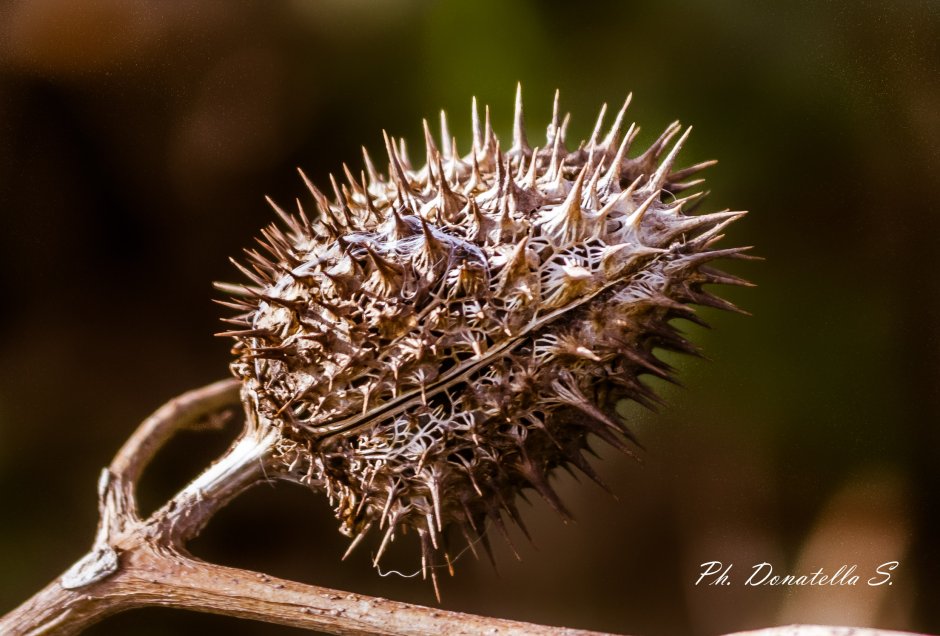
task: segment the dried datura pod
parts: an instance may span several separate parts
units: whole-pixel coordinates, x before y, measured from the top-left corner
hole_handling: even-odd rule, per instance
[[[570,150],[557,97],[543,146],[533,146],[526,137],[521,96],[517,92],[512,143],[505,150],[491,128],[488,109],[482,123],[474,100],[472,149],[461,156],[442,112],[438,140],[425,122],[425,165],[414,166],[403,142],[385,135],[388,174],[380,172],[364,149],[364,168],[357,177],[344,165],[345,181],[331,178],[332,198],[305,179],[317,211],[287,212],[272,203],[282,223],[262,230],[264,254],[250,249],[241,268],[249,283],[223,287],[232,292],[238,329],[223,334],[235,338],[233,369],[261,422],[280,431],[276,454],[285,475],[326,493],[353,548],[372,529],[379,533],[375,564],[396,535],[413,529],[420,539],[425,574],[452,560],[448,550],[456,535],[487,547],[487,527],[504,530],[505,519],[522,525],[515,501],[527,489],[533,489],[563,516],[569,515],[549,483],[554,470],[573,466],[597,479],[585,456],[591,434],[631,455],[635,440],[614,406],[623,399],[650,405],[657,397],[640,379],[644,373],[669,380],[673,370],[653,353],[657,348],[688,353],[697,351],[669,322],[676,317],[699,321],[690,304],[737,310],[702,287],[712,283],[743,285],[747,282],[711,267],[716,258],[743,258],[746,248],[715,248],[725,228],[744,212],[691,213],[702,194],[683,195],[701,183],[692,177],[714,161],[677,169],[674,161],[689,133],[675,123],[639,155],[629,151],[639,128],[622,129],[629,96],[605,133],[603,108],[591,138]]]

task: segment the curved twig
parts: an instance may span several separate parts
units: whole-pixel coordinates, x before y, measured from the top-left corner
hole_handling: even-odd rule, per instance
[[[121,483],[127,488],[123,503],[126,507],[122,512],[137,518],[138,514],[135,488],[143,472],[157,453],[175,433],[191,426],[204,417],[238,404],[240,383],[233,378],[221,380],[203,387],[183,393],[167,402],[142,422],[117,452],[108,469],[113,480]]]
[[[215,513],[246,489],[274,474],[269,463],[278,432],[258,422],[252,409],[247,407],[244,430],[226,453],[146,520],[138,517],[135,496],[137,482],[150,461],[172,435],[206,416],[238,403],[238,383],[227,379],[184,394],[168,402],[145,420],[124,444],[99,480],[100,525],[92,550],[57,579],[0,620],[0,633],[7,635],[73,635],[108,616],[136,607],[167,606],[228,615],[339,634],[396,634],[409,635],[474,634],[495,630],[502,634],[587,635],[598,633],[551,627],[445,611],[282,580],[262,574],[203,562],[186,554],[185,544],[197,535]]]

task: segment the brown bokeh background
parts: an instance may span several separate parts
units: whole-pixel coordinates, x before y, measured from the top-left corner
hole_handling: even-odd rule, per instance
[[[725,294],[754,313],[752,318],[703,311],[715,329],[687,329],[712,361],[674,359],[686,388],[662,387],[667,404],[658,415],[627,409],[646,448],[638,465],[599,445],[599,470],[620,499],[563,475],[557,482],[579,521],[564,526],[542,502],[523,510],[537,547],[519,541],[522,563],[498,545],[500,575],[466,555],[443,585],[444,607],[526,620],[634,634],[711,634],[792,622],[823,622],[940,632],[940,279],[940,212],[935,180],[940,129],[940,11],[936,2],[710,2],[584,3],[487,0],[458,2],[337,0],[171,3],[148,0],[6,0],[0,7],[0,613],[14,607],[84,552],[94,535],[96,475],[140,419],[169,397],[227,374],[228,343],[211,335],[220,328],[210,281],[236,278],[228,263],[271,218],[263,194],[289,205],[304,189],[293,168],[300,165],[320,184],[345,161],[358,171],[360,143],[379,153],[382,127],[421,148],[420,120],[446,108],[461,149],[468,149],[470,95],[492,104],[497,132],[508,134],[515,81],[523,81],[531,139],[543,130],[556,86],[573,117],[572,137],[589,135],[599,105],[635,93],[631,114],[647,143],[674,118],[696,125],[684,162],[721,158],[709,175],[710,207],[752,210],[729,234],[729,243],[754,244],[767,262],[732,264],[760,287]],[[417,578],[381,577],[369,568],[369,546],[340,563],[345,546],[323,496],[284,486],[254,489],[220,514],[192,548],[199,556],[288,578],[421,603],[434,603],[431,588]],[[126,613],[92,628],[91,634],[289,634],[301,631],[156,608]],[[891,559],[900,561],[891,586],[799,589],[743,587],[751,565],[769,560],[781,574],[857,564],[861,573]],[[188,433],[173,442],[143,483],[143,499],[153,507],[224,449],[229,435]],[[730,588],[694,587],[701,562],[735,563]],[[417,566],[408,549],[391,559],[406,574]]]

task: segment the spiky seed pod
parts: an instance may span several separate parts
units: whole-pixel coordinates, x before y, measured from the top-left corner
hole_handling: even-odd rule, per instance
[[[280,458],[289,475],[327,492],[344,532],[357,544],[372,527],[382,533],[375,564],[396,534],[413,528],[420,538],[424,571],[433,574],[442,554],[450,565],[446,537],[450,528],[460,529],[471,545],[485,536],[488,523],[503,528],[502,514],[520,524],[515,499],[525,489],[534,489],[564,516],[569,515],[549,483],[554,469],[572,465],[597,479],[584,455],[591,433],[629,454],[633,438],[613,406],[625,398],[649,405],[657,398],[638,378],[645,373],[668,379],[672,370],[652,353],[656,347],[689,353],[697,351],[668,321],[676,317],[695,318],[690,304],[736,309],[701,288],[708,283],[747,284],[707,265],[716,258],[741,257],[746,248],[714,249],[723,229],[744,212],[689,215],[685,205],[700,195],[678,199],[674,196],[700,182],[687,180],[712,161],[676,171],[673,165],[689,129],[665,152],[681,126],[672,123],[650,148],[632,159],[627,154],[638,128],[620,133],[626,102],[603,137],[603,110],[590,140],[569,151],[565,139],[568,116],[559,124],[557,96],[544,147],[530,148],[525,132],[521,96],[517,94],[513,140],[505,152],[488,122],[482,127],[474,100],[472,151],[460,157],[443,116],[440,147],[425,124],[427,165],[415,170],[404,155],[404,144],[385,135],[389,176],[379,174],[367,152],[360,180],[344,166],[347,184],[331,179],[332,201],[305,178],[317,211],[292,215],[274,206],[285,227],[268,226],[259,242],[268,256],[249,250],[243,271],[250,281],[234,304],[244,312],[236,317],[234,374],[244,382],[262,419],[281,430]]]

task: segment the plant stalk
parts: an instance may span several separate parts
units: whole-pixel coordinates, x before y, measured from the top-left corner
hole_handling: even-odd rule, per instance
[[[137,607],[165,606],[226,615],[345,635],[420,635],[497,633],[515,635],[599,635],[595,632],[551,627],[434,609],[283,580],[260,573],[212,564],[193,558],[184,548],[218,511],[243,491],[277,474],[270,461],[278,431],[258,423],[252,408],[246,408],[245,430],[224,455],[146,520],[139,519],[136,501],[136,483],[161,446],[176,432],[238,403],[238,383],[229,379],[184,394],[167,403],[141,424],[102,473],[99,483],[100,526],[92,549],[65,573],[0,620],[0,634],[7,636],[65,636],[77,633],[108,616]]]

